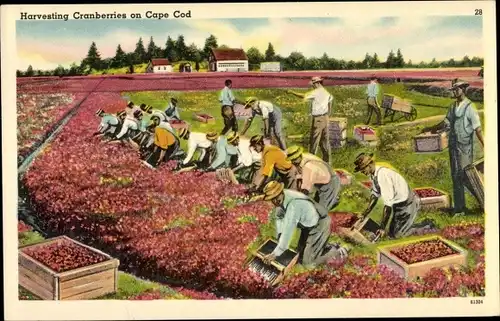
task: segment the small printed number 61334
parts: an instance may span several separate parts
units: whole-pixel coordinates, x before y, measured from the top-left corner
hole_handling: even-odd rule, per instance
[[[483,304],[483,300],[481,299],[473,299],[469,301],[471,302],[469,303],[474,304]]]
[[[482,9],[475,9],[475,15],[477,16],[478,15],[482,15]]]

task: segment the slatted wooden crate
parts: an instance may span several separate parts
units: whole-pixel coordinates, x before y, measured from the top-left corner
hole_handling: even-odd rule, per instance
[[[347,171],[343,169],[334,169],[334,170],[339,177],[340,179],[341,185],[345,186],[350,185],[351,185],[352,181],[352,175]]]
[[[264,264],[262,260],[264,256],[270,254],[274,250],[278,243],[272,239],[267,239],[252,255],[248,257],[245,263],[245,267],[261,275],[273,286],[278,285],[284,278],[287,273],[297,264],[299,253],[290,249],[287,250],[268,265]]]
[[[465,171],[466,176],[479,199],[480,204],[484,209],[484,201],[485,203],[484,196],[484,159],[481,159],[465,167],[464,171]]]
[[[117,291],[118,279],[118,272],[119,260],[113,258],[105,253],[64,236],[59,236],[34,244],[20,247],[18,252],[19,284],[27,290],[44,300],[84,300],[99,297],[109,293],[113,293]],[[108,260],[99,263],[59,273],[54,271],[50,268],[26,254],[25,250],[52,244],[63,240],[71,242],[90,251],[103,256]]]
[[[368,244],[372,244],[375,240],[375,235],[377,231],[380,227],[378,223],[377,223],[372,219],[368,217],[353,228],[347,227],[339,227],[339,235],[340,235],[356,243],[361,244],[367,245]]]
[[[439,236],[428,236],[430,237],[403,242],[396,244],[383,246],[378,248],[378,264],[385,265],[393,270],[402,277],[408,279],[414,279],[425,276],[432,268],[442,268],[454,266],[467,266],[467,251],[450,241]],[[390,251],[395,250],[404,246],[428,240],[439,240],[454,250],[454,254],[444,256],[420,262],[409,264],[404,261]]]
[[[425,153],[440,152],[448,147],[448,135],[444,132],[439,134],[425,133],[419,135],[414,137],[414,148],[415,152],[420,153]]]
[[[169,122],[172,127],[172,128],[177,129],[185,128],[189,128],[189,124],[186,122],[182,120],[171,120]]]
[[[329,120],[329,129],[332,130],[342,131],[347,128],[347,118],[334,117],[330,117]]]
[[[201,113],[194,113],[193,115],[193,119],[198,121],[200,122],[207,123],[211,123],[209,124],[215,123],[215,118],[212,116],[207,114]]]
[[[216,172],[216,178],[222,181],[231,182],[229,183],[235,184],[239,184],[238,180],[237,180],[233,171],[229,168],[223,168],[221,169],[217,169]]]
[[[426,210],[449,208],[451,203],[450,196],[445,192],[435,188],[431,187],[422,187],[414,189],[415,193],[419,196],[421,203],[421,209]],[[426,194],[432,194],[427,196]]]
[[[251,116],[252,112],[251,108],[245,109],[243,104],[235,104],[234,107],[234,111],[235,117],[239,120],[243,120],[248,118]]]
[[[368,126],[364,126],[358,125],[354,127],[353,131],[353,135],[355,139],[361,142],[368,142],[377,141],[377,136],[375,131],[372,127]]]

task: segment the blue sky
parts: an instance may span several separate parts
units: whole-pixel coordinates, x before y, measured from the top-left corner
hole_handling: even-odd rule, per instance
[[[92,41],[96,42],[97,46],[103,57],[113,56],[118,44],[126,51],[133,50],[138,39],[142,36],[146,46],[151,35],[157,45],[164,46],[168,35],[175,39],[180,34],[184,34],[187,44],[194,43],[202,48],[206,37],[213,33],[221,44],[247,49],[253,45],[264,51],[268,42],[272,42],[278,54],[287,55],[293,51],[299,51],[308,56],[321,56],[324,52],[338,59],[361,60],[367,52],[377,54],[384,60],[390,50],[401,48],[406,59],[411,59],[415,62],[428,61],[435,57],[439,60],[452,58],[461,59],[464,55],[475,56],[482,56],[482,20],[480,16],[464,16],[428,17],[391,17],[367,19],[345,18],[314,18],[246,19],[176,20],[172,19],[162,20],[128,20],[124,19],[108,20],[28,21],[17,21],[16,27],[17,31],[18,69],[26,69],[30,63],[36,69],[54,68],[59,64],[66,66],[75,61],[79,62],[85,55]]]

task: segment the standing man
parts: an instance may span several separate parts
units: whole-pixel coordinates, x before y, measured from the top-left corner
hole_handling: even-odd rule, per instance
[[[166,115],[167,121],[176,120],[181,120],[177,105],[178,102],[176,98],[171,98],[170,102],[166,109],[165,108],[164,114]]]
[[[299,93],[289,90],[287,92],[305,100],[311,103],[312,124],[311,128],[310,137],[309,151],[311,154],[315,154],[319,146],[322,153],[322,158],[325,162],[330,163],[330,152],[331,150],[329,140],[329,118],[331,111],[333,100],[332,96],[323,86],[323,79],[319,77],[312,77],[310,84],[315,89],[305,94]]]
[[[373,112],[375,112],[377,119],[377,125],[383,125],[380,107],[378,103],[379,87],[376,76],[372,75],[366,91],[367,97],[368,114],[368,118],[365,124],[369,126]]]
[[[296,227],[301,231],[297,249],[299,256],[298,263],[307,266],[313,266],[326,263],[328,259],[335,258],[343,258],[347,257],[347,249],[343,247],[329,245],[328,240],[331,234],[330,226],[331,220],[327,210],[322,206],[314,202],[302,193],[284,188],[284,184],[273,180],[264,187],[264,200],[271,201],[278,210],[276,222],[276,228],[278,244],[274,250],[263,258],[264,262],[268,264],[288,249]]]
[[[428,220],[414,225],[421,204],[418,196],[401,175],[392,169],[382,166],[376,165],[373,159],[373,154],[368,155],[361,153],[357,157],[354,163],[355,167],[354,172],[360,172],[369,177],[372,182],[372,195],[368,206],[362,215],[362,219],[366,218],[371,212],[376,205],[380,196],[384,201],[383,218],[381,224],[381,229],[377,231],[377,236],[383,236],[392,214],[392,219],[389,225],[388,237],[393,238],[399,238],[418,233],[421,230],[431,229],[435,228],[434,224]]]
[[[241,135],[245,135],[252,122],[255,115],[259,115],[262,117],[264,124],[264,135],[265,139],[271,139],[271,134],[273,135],[282,151],[286,149],[285,143],[281,133],[282,123],[282,116],[281,109],[277,106],[269,102],[259,100],[255,97],[250,97],[246,99],[244,107],[245,109],[250,108],[252,109],[252,113],[251,117],[246,120]]]
[[[265,145],[263,135],[254,135],[250,141],[250,147],[254,149],[258,153],[262,153],[262,166],[259,172],[255,177],[253,182],[250,188],[250,192],[257,192],[261,190],[274,173],[285,185],[285,188],[290,189],[297,189],[297,183],[296,178],[297,174],[297,170],[289,160],[288,162],[286,153],[278,147],[273,145]]]
[[[238,125],[237,120],[234,114],[234,104],[237,102],[231,90],[232,86],[232,81],[228,79],[225,82],[225,87],[221,91],[219,96],[219,100],[221,104],[221,113],[224,120],[224,127],[220,135],[225,135],[230,129],[235,132],[239,131],[238,130]]]
[[[339,194],[341,190],[341,186],[340,179],[328,164],[316,156],[308,153],[304,153],[302,147],[294,146],[287,149],[287,159],[293,163],[297,167],[299,176],[298,183],[298,190],[309,196],[313,188],[315,188],[315,194],[313,199],[327,209],[329,212],[339,204]]]
[[[482,147],[484,148],[484,139],[482,133],[480,119],[474,104],[464,95],[469,84],[461,81],[453,81],[451,89],[456,100],[450,107],[444,120],[436,125],[426,128],[421,132],[428,132],[435,133],[445,131],[449,132],[449,153],[453,186],[454,213],[458,216],[464,215],[467,210],[465,202],[465,186],[475,198],[479,200],[464,172],[465,167],[473,162],[473,150],[474,134],[476,135]]]
[[[212,132],[207,133],[191,132],[187,129],[180,138],[188,140],[188,150],[187,154],[182,163],[179,163],[179,169],[193,165],[192,159],[196,151],[200,151],[200,155],[197,162],[194,163],[198,166],[202,168],[210,165],[211,156],[214,145],[218,137],[218,133]]]

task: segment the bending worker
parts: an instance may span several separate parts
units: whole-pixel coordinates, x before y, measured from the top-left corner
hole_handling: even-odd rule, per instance
[[[206,169],[202,169],[201,172],[215,171],[220,168],[226,168],[231,167],[231,160],[238,156],[238,151],[236,147],[230,144],[239,137],[238,136],[237,132],[232,132],[226,136],[221,135],[218,139],[215,148],[215,154],[214,158],[211,163]]]
[[[347,248],[329,245],[328,242],[331,232],[330,228],[331,220],[326,209],[313,201],[305,195],[297,191],[285,189],[283,184],[276,181],[272,181],[264,187],[264,200],[271,201],[278,210],[276,220],[276,228],[278,239],[278,244],[272,252],[264,257],[264,262],[268,264],[288,249],[293,235],[297,227],[301,231],[297,249],[299,256],[298,263],[304,265],[317,265],[325,263],[330,259],[339,258],[345,258],[347,255]]]
[[[176,120],[181,120],[177,105],[178,102],[176,98],[171,98],[170,102],[164,112],[167,121]]]
[[[271,175],[275,172],[275,175],[285,184],[285,188],[290,189],[297,189],[297,185],[296,178],[297,170],[290,161],[287,160],[286,153],[278,147],[273,145],[265,145],[263,135],[254,135],[250,141],[250,147],[254,149],[258,153],[262,153],[262,166],[259,172],[256,176],[253,183],[250,188],[249,192],[258,192],[263,188],[267,180],[271,179]]]
[[[377,236],[384,236],[386,228],[389,222],[391,215],[393,216],[389,226],[388,236],[391,238],[399,238],[418,233],[421,230],[431,229],[435,228],[432,222],[428,220],[418,224],[414,224],[420,208],[420,199],[402,176],[394,170],[387,167],[376,165],[373,159],[373,154],[368,155],[361,153],[354,162],[355,166],[354,172],[360,172],[369,177],[372,182],[372,193],[369,205],[362,215],[363,219],[367,217],[376,205],[381,196],[384,202],[383,215],[381,225],[381,229],[377,231]]]
[[[163,161],[169,161],[176,152],[180,146],[178,138],[169,130],[159,126],[161,122],[157,121],[152,122],[152,127],[154,127],[154,148],[152,153],[146,158],[145,163],[151,167],[154,168],[158,167]]]
[[[261,154],[254,151],[250,148],[250,140],[245,138],[240,138],[238,135],[237,138],[230,143],[232,145],[236,147],[238,152],[236,166],[232,168],[233,172],[238,175],[241,182],[251,183],[256,173],[260,168],[261,162]]]
[[[456,216],[464,215],[467,210],[465,202],[465,187],[478,201],[482,205],[479,199],[466,176],[464,169],[473,162],[473,156],[474,134],[476,135],[482,147],[484,148],[484,139],[482,133],[480,119],[477,111],[474,105],[465,95],[466,90],[469,85],[468,83],[455,81],[451,89],[456,100],[450,107],[444,120],[436,125],[423,129],[423,133],[428,131],[435,133],[445,131],[449,132],[448,144],[452,178],[453,184],[453,210]]]
[[[340,178],[338,176],[329,165],[318,157],[309,153],[304,153],[302,147],[294,146],[287,149],[287,159],[293,163],[297,167],[298,173],[298,190],[306,195],[310,194],[312,189],[315,188],[314,201],[320,204],[330,211],[338,205],[339,201],[339,195],[341,188]]]
[[[105,113],[103,109],[99,109],[96,113],[97,116],[101,117],[101,121],[98,130],[92,136],[107,136],[112,137],[119,132],[121,128],[120,128],[123,121],[125,119],[126,113],[123,111],[118,112],[116,115],[110,114]]]
[[[109,143],[115,143],[119,142],[123,140],[127,140],[128,142],[132,142],[132,138],[138,134],[140,130],[140,123],[142,119],[142,113],[139,109],[133,112],[133,117],[127,115],[122,126],[121,130],[118,134],[113,140],[109,141]]]
[[[209,167],[210,164],[212,151],[213,151],[216,140],[217,142],[218,134],[215,132],[210,132],[205,134],[198,132],[190,132],[188,129],[185,134],[181,138],[188,141],[188,150],[187,154],[182,163],[179,163],[178,169],[188,167],[194,165],[199,168]],[[197,150],[200,154],[197,162],[192,161],[194,155]]]
[[[251,117],[246,120],[241,135],[245,135],[253,120],[256,115],[260,115],[262,117],[264,124],[264,137],[267,139],[271,139],[271,133],[277,141],[279,147],[285,151],[286,147],[281,131],[282,125],[282,116],[281,109],[277,106],[270,102],[258,100],[256,97],[250,97],[246,99],[244,107],[245,109],[250,108],[252,109],[252,113]]]

